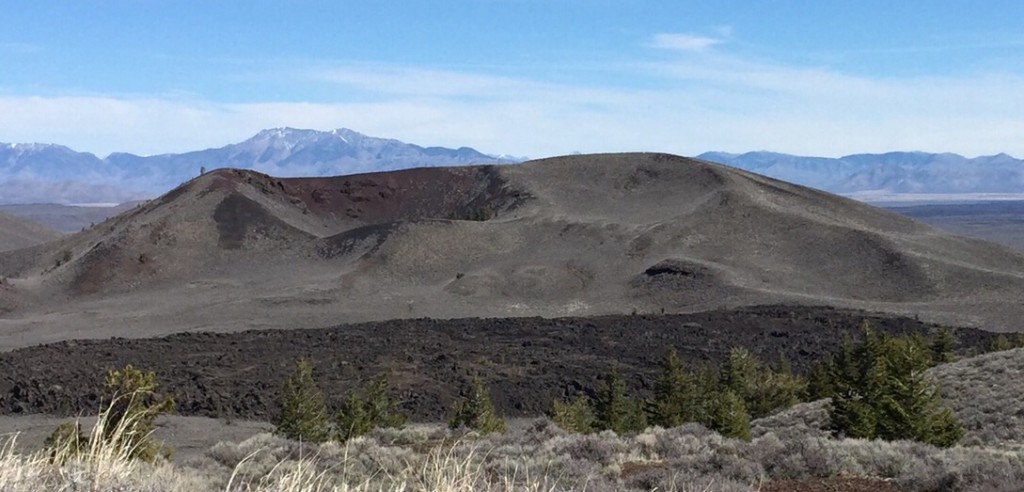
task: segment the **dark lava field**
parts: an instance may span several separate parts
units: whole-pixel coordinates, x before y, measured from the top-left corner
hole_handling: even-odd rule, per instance
[[[822,307],[774,305],[676,315],[621,315],[571,318],[411,319],[336,326],[332,328],[252,331],[225,334],[185,333],[160,338],[69,341],[26,348],[0,354],[0,413],[94,414],[99,408],[99,391],[106,371],[130,364],[156,373],[162,390],[175,395],[178,414],[268,420],[279,412],[278,395],[297,358],[308,357],[315,363],[315,377],[333,407],[339,405],[346,393],[381,373],[389,373],[401,406],[415,421],[443,420],[470,376],[478,376],[490,385],[497,408],[507,416],[537,416],[548,410],[554,398],[568,398],[580,392],[593,392],[599,377],[616,366],[634,393],[649,393],[660,360],[670,345],[692,366],[719,363],[732,347],[745,346],[767,362],[785,355],[798,373],[838,348],[842,332],[856,334],[865,319],[877,330],[895,334],[932,333],[939,327],[909,318]],[[987,346],[998,334],[967,328],[954,329],[962,350]]]

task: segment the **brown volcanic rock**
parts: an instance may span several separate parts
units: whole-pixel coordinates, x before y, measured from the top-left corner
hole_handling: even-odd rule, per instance
[[[299,199],[312,214],[337,220],[347,218],[366,224],[373,224],[434,218],[464,218],[481,209],[496,213],[513,207],[527,198],[524,193],[510,188],[497,167],[490,166],[459,168],[423,168],[336,178],[295,178],[281,181],[285,192]]]
[[[1012,329],[1024,310],[1018,301],[1024,291],[1024,256],[998,245],[948,235],[907,218],[844,198],[706,162],[663,154],[614,154],[551,158],[518,165],[420,169],[339,177],[278,179],[255,172],[223,169],[206,174],[161,197],[95,227],[34,250],[0,254],[0,275],[11,276],[22,306],[0,324],[19,336],[0,336],[0,348],[77,337],[146,336],[193,330],[232,331],[249,328],[286,328],[405,317],[554,316],[649,312],[690,312],[717,307],[782,302],[862,308],[998,330]]]

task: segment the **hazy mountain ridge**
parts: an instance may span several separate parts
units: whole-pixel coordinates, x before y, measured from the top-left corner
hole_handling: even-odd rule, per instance
[[[713,152],[702,153],[698,158],[731,166],[791,182],[835,193],[853,193],[869,191],[882,191],[890,193],[1018,193],[1024,191],[1024,161],[1002,153],[994,155],[970,158],[950,153],[894,152],[879,154],[857,154],[834,158],[812,157],[759,151],[740,154]]]
[[[391,139],[370,137],[348,129],[325,131],[279,128],[262,131],[248,140],[218,148],[175,154],[141,156],[125,153],[114,153],[103,159],[56,144],[0,144],[0,203],[72,203],[101,202],[118,203],[157,196],[197,175],[200,171],[226,167],[250,169],[285,177],[339,175],[410,168],[476,164],[497,164],[519,162],[514,158],[490,156],[469,148],[424,147]]]
[[[329,131],[277,128],[262,131],[243,142],[200,151],[150,156],[116,153],[103,158],[55,144],[0,144],[0,203],[119,203],[158,196],[205,170],[226,167],[256,170],[280,177],[329,176],[397,170],[406,168],[478,164],[515,163],[525,159],[502,155],[487,155],[470,148],[424,147],[392,139],[371,137],[345,128]],[[740,154],[707,151],[698,158],[835,193],[850,194],[869,192],[955,194],[978,193],[1020,193],[1024,188],[1024,161],[1005,154],[969,158],[953,153],[893,152],[878,154],[856,154],[835,158],[814,157],[759,151]]]

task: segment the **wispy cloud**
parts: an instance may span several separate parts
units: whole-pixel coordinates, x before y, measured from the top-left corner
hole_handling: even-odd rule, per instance
[[[42,97],[0,96],[0,139],[11,141],[49,141],[102,154],[115,150],[149,154],[219,146],[247,138],[262,128],[284,126],[323,129],[342,127],[425,145],[472,146],[486,152],[519,154],[537,157],[579,151],[662,151],[691,155],[708,150],[743,151],[761,149],[826,156],[893,150],[949,151],[972,155],[1006,152],[1024,157],[1024,100],[1022,75],[966,73],[942,77],[873,77],[851,74],[826,66],[810,66],[746,57],[726,50],[730,32],[718,30],[715,38],[668,33],[637,41],[645,46],[673,50],[673,56],[639,59],[606,82],[596,77],[584,83],[546,80],[540,71],[535,75],[496,75],[485,67],[453,69],[397,64],[311,63],[304,67],[289,66],[288,80],[340,88],[337,102],[254,101],[230,104],[193,97],[56,96]]]
[[[534,91],[542,88],[543,84],[525,80],[468,72],[388,65],[348,65],[334,68],[314,70],[307,75],[313,79],[385,94],[398,95],[457,97],[490,97],[496,94]]]
[[[724,39],[719,37],[713,37],[684,33],[660,33],[653,36],[647,45],[653,48],[675,51],[696,53],[705,52],[718,45],[723,43]]]

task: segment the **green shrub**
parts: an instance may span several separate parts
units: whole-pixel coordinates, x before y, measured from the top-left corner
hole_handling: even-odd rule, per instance
[[[593,409],[589,399],[583,395],[579,395],[570,403],[564,403],[559,400],[554,400],[549,416],[556,425],[565,431],[573,433],[586,434],[594,431],[595,421],[595,417]]]
[[[956,360],[956,352],[957,342],[950,329],[943,327],[936,334],[931,341],[929,347],[933,364],[939,364],[952,362]]]
[[[104,400],[107,406],[107,423],[105,439],[111,439],[118,428],[123,427],[123,423],[130,423],[132,431],[125,435],[125,445],[130,446],[132,457],[151,462],[160,456],[161,446],[150,438],[153,430],[155,420],[159,415],[170,412],[176,406],[172,396],[159,397],[155,394],[157,386],[155,372],[143,372],[129,364],[121,370],[111,371],[107,374],[104,395]]]
[[[407,417],[395,408],[395,403],[391,397],[392,390],[388,374],[382,374],[370,382],[364,390],[366,406],[371,421],[375,427],[390,428],[400,428],[408,421]]]
[[[44,441],[44,447],[47,451],[51,461],[60,463],[68,458],[80,456],[88,447],[88,438],[82,433],[81,424],[77,422],[65,422],[60,424]]]
[[[323,394],[313,379],[313,365],[311,361],[305,358],[301,358],[296,361],[295,370],[286,382],[281,394],[282,411],[280,416],[275,422],[277,433],[285,437],[296,440],[319,443],[327,440],[330,436],[327,410]]]
[[[363,398],[353,392],[348,395],[335,419],[336,426],[335,431],[336,438],[342,442],[355,437],[367,434],[376,427],[387,428],[398,428],[404,425],[406,421],[406,417],[396,410],[390,396],[391,389],[388,376],[384,374],[374,379],[363,389]]]
[[[661,370],[654,386],[654,397],[651,407],[652,420],[654,424],[666,428],[677,427],[693,419],[693,412],[690,408],[693,395],[692,378],[688,373],[684,371],[683,366],[674,347],[667,350],[661,366]]]
[[[79,423],[63,423],[45,440],[45,445],[51,452],[51,457],[63,459],[75,458],[88,449],[105,448],[119,450],[126,458],[152,462],[169,456],[170,451],[152,438],[156,417],[173,410],[175,403],[173,397],[166,395],[161,397],[156,394],[157,385],[155,373],[142,371],[129,364],[122,369],[108,372],[101,399],[103,409],[90,437],[83,436]]]
[[[846,336],[830,370],[835,390],[830,414],[834,432],[848,437],[892,440],[911,439],[938,446],[952,446],[963,436],[963,427],[948,408],[943,408],[935,383],[924,374],[932,364],[934,351],[922,337],[892,337],[875,333],[865,324],[861,341],[856,346]]]
[[[1010,350],[1016,347],[1004,334],[1000,334],[991,342],[988,348],[988,352],[992,352]]]
[[[718,394],[713,401],[711,417],[709,427],[725,436],[749,441],[751,439],[749,414],[742,398],[730,390],[726,389]]]
[[[335,436],[338,441],[344,442],[352,438],[367,434],[374,429],[374,424],[366,407],[366,403],[355,393],[349,393],[335,419]]]
[[[498,432],[504,432],[507,427],[506,422],[499,416],[491,399],[489,390],[479,378],[473,378],[470,383],[469,392],[456,404],[454,414],[448,424],[451,429],[467,428],[483,435]]]
[[[789,368],[788,361],[780,360],[779,369],[769,368],[759,360],[746,348],[732,348],[721,369],[720,382],[723,391],[730,391],[743,400],[745,406],[753,418],[760,418],[781,409],[790,407],[800,401],[800,396],[806,391],[806,382],[793,374]]]
[[[807,378],[807,386],[806,393],[808,401],[814,401],[832,397],[835,389],[830,374],[834,359],[830,356],[824,360],[817,363],[813,366]]]
[[[617,368],[613,367],[611,371],[604,377],[598,391],[597,399],[595,403],[595,428],[603,430],[612,430],[618,434],[635,433],[643,430],[648,426],[643,402],[627,396],[625,382],[619,375]]]

